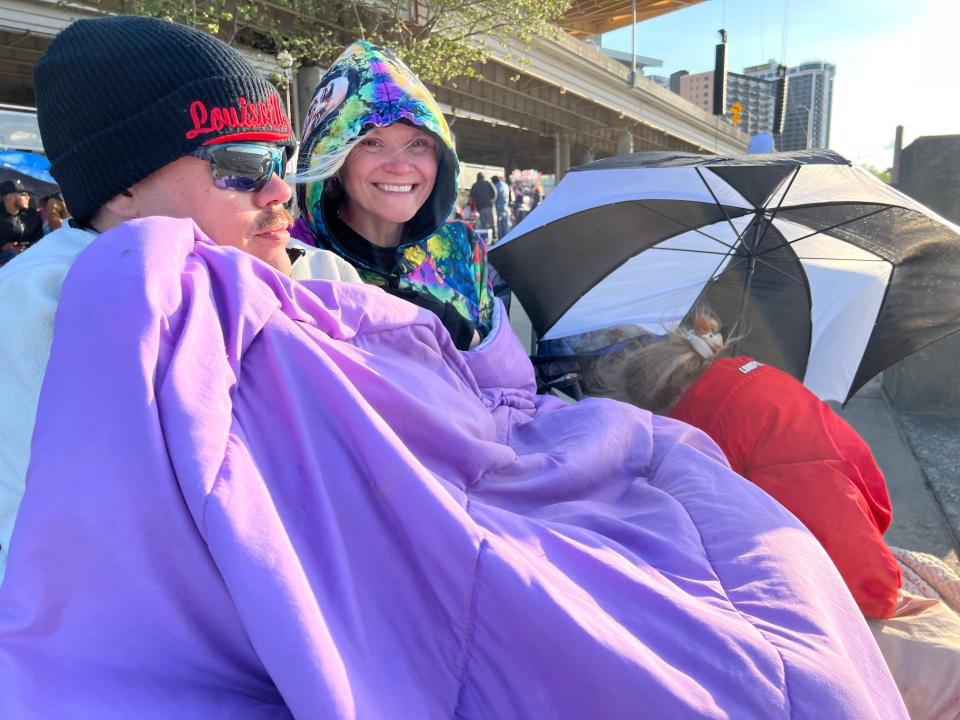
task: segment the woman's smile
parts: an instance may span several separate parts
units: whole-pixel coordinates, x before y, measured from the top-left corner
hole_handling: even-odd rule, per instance
[[[374,183],[375,187],[384,192],[391,193],[410,193],[417,186],[414,184],[396,184]]]

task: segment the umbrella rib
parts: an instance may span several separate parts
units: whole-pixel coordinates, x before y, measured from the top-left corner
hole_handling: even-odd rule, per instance
[[[826,233],[832,230],[843,226],[875,215],[890,209],[892,206],[888,205],[855,218],[849,219],[831,226],[822,229],[816,230],[804,236],[787,241],[786,245],[790,245],[822,233]],[[777,246],[764,251],[757,254],[758,257],[778,248],[781,246]]]
[[[872,263],[889,262],[878,256],[874,258],[845,258],[821,256],[802,256],[796,255],[797,259],[803,261],[816,261],[821,260],[835,262],[865,262]]]
[[[743,234],[738,232],[731,219],[727,213],[725,208],[719,201],[711,186],[707,182],[699,167],[696,167],[696,171],[717,205],[723,213],[729,225],[736,235],[738,243],[743,244]],[[753,273],[753,263],[751,262],[747,274],[746,286],[745,286],[737,316],[738,318],[733,327],[736,328],[745,308]],[[722,264],[722,260],[716,268],[712,277],[716,277],[716,273]],[[750,226],[749,222],[744,228],[745,232]],[[752,250],[750,250],[752,256]]]
[[[727,264],[723,271],[723,273],[738,266],[745,263],[749,256],[741,256]],[[714,270],[708,282],[710,282],[716,279],[720,276],[718,273],[722,264],[722,260]]]
[[[672,221],[685,228],[684,232],[693,231],[731,250],[735,250],[735,246],[727,243],[720,239],[713,236],[696,226],[689,225],[646,204],[647,203],[641,202],[641,205],[650,212],[666,219]]]
[[[716,205],[721,211],[737,238],[737,242],[743,243],[743,235],[737,230],[728,214],[724,205],[719,200],[712,188],[706,180],[700,168],[696,167],[695,169],[698,175],[712,197]],[[733,250],[733,246],[729,249]],[[744,228],[749,227],[749,224]]]
[[[790,280],[795,283],[802,286],[805,284],[800,280],[794,277],[782,270],[778,268],[771,263],[758,256],[756,256],[757,261],[763,264],[775,272],[782,275]]]
[[[767,222],[760,237],[755,245],[754,250],[758,249],[761,245],[765,237],[767,231],[772,224],[777,214],[780,210],[795,180],[798,176],[801,165],[798,163],[795,168],[789,181],[781,197],[779,202]]]
[[[731,252],[726,252],[710,250],[699,250],[683,248],[672,248],[655,246],[644,252],[648,252],[657,250],[671,252],[685,252],[697,254],[721,255],[727,257],[731,255]],[[730,248],[730,250],[734,250],[734,248]]]
[[[735,251],[736,246],[728,243],[718,238],[713,236],[699,228],[692,228],[696,233],[705,237],[728,249],[728,255],[730,251]]]

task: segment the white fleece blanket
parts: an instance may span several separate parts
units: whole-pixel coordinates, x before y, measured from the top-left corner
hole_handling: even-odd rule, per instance
[[[51,348],[54,318],[64,278],[78,255],[96,237],[94,233],[65,226],[45,237],[0,269],[0,365],[3,375],[0,385],[0,523],[0,581],[4,575],[8,547],[16,515],[23,493],[31,439],[40,391]]]

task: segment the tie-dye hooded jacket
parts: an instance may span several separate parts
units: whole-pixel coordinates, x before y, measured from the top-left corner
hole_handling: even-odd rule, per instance
[[[294,233],[309,230],[311,237],[304,240],[334,251],[354,265],[367,283],[427,291],[439,300],[453,304],[462,315],[475,323],[482,335],[489,331],[492,322],[493,294],[487,270],[485,243],[461,221],[446,222],[456,201],[459,165],[448,126],[432,95],[409,69],[392,52],[359,40],[347,48],[320,81],[304,123],[298,171],[304,172],[345,151],[355,139],[375,127],[385,127],[402,120],[431,133],[439,140],[440,153],[435,188],[415,217],[406,224],[405,239],[396,249],[396,268],[388,275],[352,252],[332,233],[324,192],[329,184],[322,180],[301,184],[297,194],[302,219]]]

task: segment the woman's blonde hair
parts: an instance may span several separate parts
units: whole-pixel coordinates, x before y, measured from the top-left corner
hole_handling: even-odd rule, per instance
[[[692,324],[682,324],[667,330],[666,338],[652,342],[642,338],[598,360],[593,370],[593,384],[600,394],[630,403],[658,414],[666,414],[674,407],[684,393],[709,366],[735,343],[735,339],[724,340],[721,334],[721,324],[713,313],[705,309],[696,309]]]
[[[59,229],[68,215],[66,207],[64,202],[55,196],[52,196],[46,200],[45,209],[47,225],[51,230]]]

